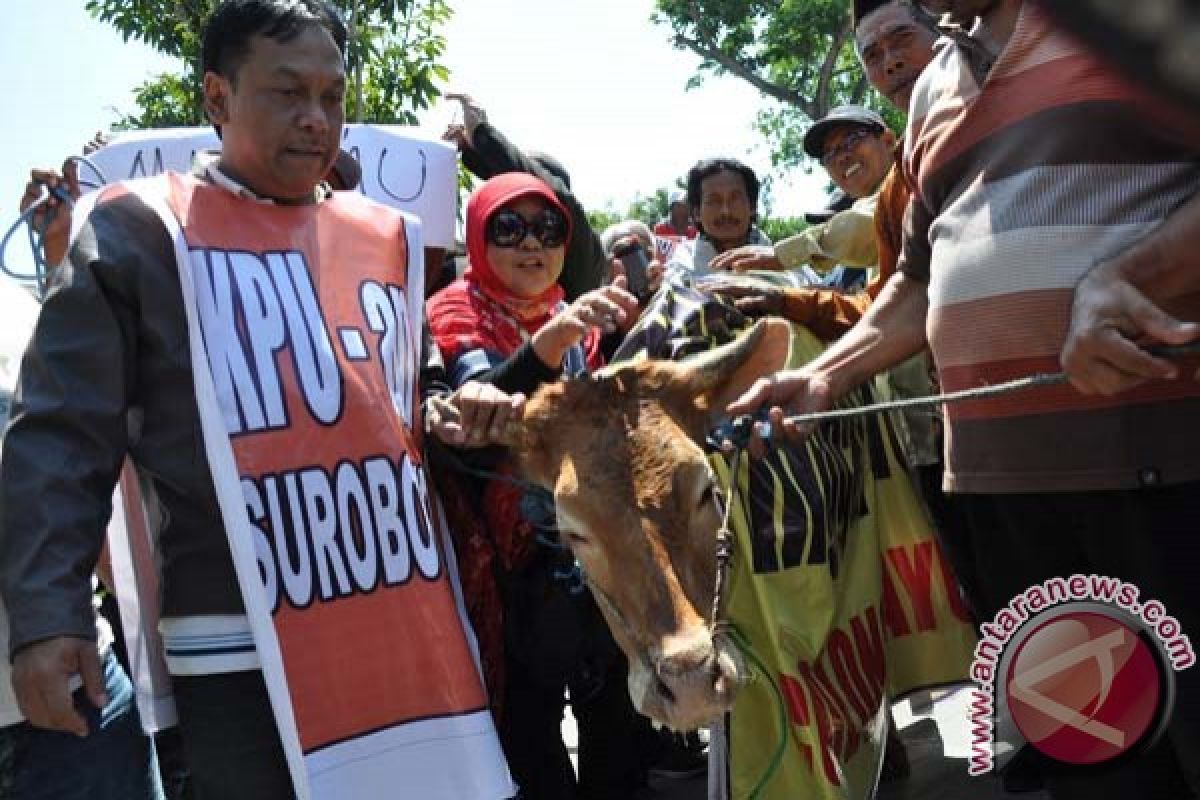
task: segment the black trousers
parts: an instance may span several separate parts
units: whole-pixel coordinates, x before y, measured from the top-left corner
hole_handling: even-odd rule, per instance
[[[963,584],[981,621],[987,622],[1017,594],[1050,578],[1091,573],[1119,578],[1141,588],[1141,601],[1158,598],[1196,644],[1200,644],[1200,482],[1165,487],[1120,491],[999,495],[954,495],[952,501],[965,524],[962,534],[945,537],[944,545],[954,550],[950,557],[956,565],[961,562],[971,578]],[[1122,798],[1200,798],[1200,666],[1176,673],[1176,702],[1167,733],[1153,749],[1134,760],[1089,768],[1068,767],[1040,758],[1047,788],[1055,800]]]
[[[190,775],[191,796],[196,800],[292,800],[295,795],[262,674],[256,670],[218,675],[173,678],[173,687],[179,716],[184,752]]]
[[[962,592],[961,596],[975,623],[980,621],[975,602],[978,594],[975,561],[970,545],[966,522],[961,504],[955,501],[956,497],[946,494],[942,489],[944,465],[940,463],[920,466],[915,469],[919,482],[920,492],[932,519],[935,537],[948,559]]]
[[[519,664],[509,663],[500,735],[513,777],[520,787],[519,800],[610,800],[633,797],[645,783],[647,772],[660,746],[648,720],[635,712],[626,687],[626,665],[623,658],[616,659],[599,687],[587,697],[572,697],[572,710],[578,724],[578,754],[579,774],[577,780],[561,733],[567,686],[535,682]]]

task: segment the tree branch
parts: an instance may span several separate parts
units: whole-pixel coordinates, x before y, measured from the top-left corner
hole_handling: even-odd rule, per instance
[[[831,84],[841,51],[853,32],[853,22],[848,15],[842,26],[834,36],[820,68],[815,96],[812,100],[819,114],[809,114],[814,120],[822,117],[829,111],[831,104]]]
[[[855,104],[861,104],[866,94],[868,83],[865,73],[860,74],[851,92],[851,102]]]
[[[724,69],[749,83],[766,95],[786,103],[805,107],[808,103],[807,99],[795,91],[769,81],[734,58],[693,38],[677,35],[676,41],[706,59],[717,63]]]
[[[809,114],[809,100],[795,90],[768,80],[751,67],[722,51],[713,37],[704,37],[704,19],[697,2],[692,0],[688,3],[689,15],[696,32],[696,37],[689,37],[681,33],[677,35],[676,42],[686,47],[707,60],[714,62],[732,74],[746,81],[766,95],[785,103],[798,106]]]

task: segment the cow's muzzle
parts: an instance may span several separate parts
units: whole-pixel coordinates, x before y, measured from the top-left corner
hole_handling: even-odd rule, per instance
[[[676,731],[692,730],[710,723],[731,709],[738,689],[746,674],[742,658],[737,648],[724,636],[713,637],[707,627],[699,626],[684,633],[667,637],[660,647],[652,649],[641,663],[631,665],[629,680],[630,693],[639,712]]]

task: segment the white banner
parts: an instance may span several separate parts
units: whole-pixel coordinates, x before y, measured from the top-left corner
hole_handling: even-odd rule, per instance
[[[457,155],[453,146],[440,141],[418,138],[414,128],[390,125],[353,124],[344,127],[342,148],[358,160],[362,173],[361,192],[380,203],[411,213],[421,219],[426,242],[431,247],[453,248],[457,207]],[[219,149],[220,143],[212,129],[207,127],[157,129],[121,132],[115,135],[108,145],[90,156],[103,175],[85,165],[80,165],[80,182],[85,191],[96,188],[104,183],[159,174],[167,170],[188,173],[196,152]]]

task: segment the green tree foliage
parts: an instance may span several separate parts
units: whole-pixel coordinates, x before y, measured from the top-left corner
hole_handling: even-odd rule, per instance
[[[448,69],[439,63],[447,44],[440,31],[453,13],[447,0],[334,0],[347,22],[351,33],[347,57],[349,88],[347,100],[348,120],[404,124],[416,123],[416,112],[428,108],[440,94],[437,84],[449,78]],[[127,40],[138,40],[182,62],[182,73],[158,75],[134,90],[138,112],[122,116],[115,127],[138,128],[203,125],[206,120],[202,106],[200,63],[201,34],[204,23],[219,0],[86,0],[86,9],[96,18],[113,26]]]
[[[669,207],[669,190],[665,188],[659,188],[653,193],[647,196],[636,194],[628,210],[626,218],[638,219],[652,228],[660,220],[667,216]]]
[[[674,47],[696,53],[702,61],[688,88],[696,87],[709,75],[732,75],[746,81],[777,104],[760,112],[755,123],[771,144],[773,165],[779,168],[803,162],[802,138],[805,128],[832,108],[843,103],[863,103],[884,112],[894,126],[902,117],[870,88],[853,48],[853,31],[848,0],[657,0],[653,21],[671,29]]]
[[[610,205],[604,209],[600,210],[587,210],[586,213],[589,224],[597,234],[601,233],[610,226],[625,220],[626,216]]]

